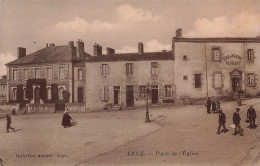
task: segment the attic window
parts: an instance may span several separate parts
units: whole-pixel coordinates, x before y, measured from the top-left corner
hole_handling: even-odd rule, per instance
[[[187,60],[187,55],[184,55],[183,58],[184,61]]]

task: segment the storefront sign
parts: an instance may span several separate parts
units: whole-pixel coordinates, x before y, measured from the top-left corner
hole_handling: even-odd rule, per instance
[[[222,60],[226,61],[226,65],[241,65],[241,60],[244,58],[236,54],[232,54],[230,55],[222,56]]]

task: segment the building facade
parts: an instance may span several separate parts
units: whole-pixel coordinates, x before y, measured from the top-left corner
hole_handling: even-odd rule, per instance
[[[55,44],[46,44],[46,47],[40,50],[26,56],[26,49],[20,47],[16,50],[18,50],[18,59],[7,64],[7,87],[8,91],[7,95],[8,101],[17,101],[17,91],[18,85],[22,85],[23,91],[21,95],[23,100],[27,100],[26,95],[26,84],[28,79],[46,79],[46,93],[47,101],[52,101],[52,91],[51,84],[57,84],[58,98],[60,100],[64,100],[63,91],[67,91],[70,95],[69,102],[71,103],[77,101],[83,102],[84,94],[80,94],[83,96],[79,96],[75,94],[76,89],[81,87],[84,85],[77,83],[84,80],[79,80],[78,76],[84,75],[85,70],[79,70],[78,64],[91,56],[84,52],[84,44],[82,40],[78,40],[76,46],[74,46],[74,42],[70,41],[67,45],[59,46],[55,46]],[[40,98],[40,87],[36,83],[33,87],[33,97],[30,103],[39,104],[44,102]],[[81,76],[80,79],[84,79]]]
[[[6,76],[2,76],[0,80],[0,103],[7,102],[7,77]]]
[[[139,42],[138,49],[138,53],[115,54],[114,50],[110,48],[107,49],[107,55],[102,54],[102,47],[98,45],[94,44],[94,56],[90,58],[86,61],[86,87],[85,91],[86,95],[86,104],[93,110],[102,109],[107,105],[127,107],[133,107],[144,106],[146,103],[146,96],[148,93],[149,103],[156,104],[168,102],[174,102],[175,96],[174,92],[175,88],[174,81],[174,66],[172,53],[171,51],[167,52],[166,51],[160,52],[145,53],[143,50],[143,44]],[[149,91],[147,94],[147,82],[149,85]]]
[[[181,29],[176,30],[176,37],[173,38],[173,50],[175,61],[174,69],[175,73],[176,94],[178,99],[184,96],[192,98],[203,98],[215,96],[223,97],[222,96],[228,97],[238,93],[242,93],[253,97],[260,93],[260,48],[260,38],[186,38],[182,37]]]

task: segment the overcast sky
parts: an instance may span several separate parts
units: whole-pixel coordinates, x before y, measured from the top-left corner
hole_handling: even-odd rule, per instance
[[[5,64],[17,58],[17,47],[23,47],[27,48],[27,54],[31,53],[45,47],[47,43],[54,43],[57,45],[65,45],[70,41],[75,41],[80,38],[84,41],[86,52],[92,54],[93,43],[98,43],[102,45],[103,49],[103,53],[106,53],[106,47],[116,48],[116,52],[137,52],[137,42],[144,42],[144,51],[160,51],[164,49],[170,50],[172,37],[174,37],[176,29],[183,28],[183,37],[254,37],[260,35],[260,0],[0,0],[0,76],[6,73]]]

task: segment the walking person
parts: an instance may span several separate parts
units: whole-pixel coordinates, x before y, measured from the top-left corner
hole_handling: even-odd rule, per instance
[[[256,126],[255,122],[256,116],[256,112],[252,105],[250,105],[250,107],[247,112],[247,119],[249,119],[250,125],[249,124],[250,129],[257,127]]]
[[[239,131],[240,136],[242,136],[242,130],[240,124],[241,118],[240,117],[240,113],[239,115],[240,108],[236,108],[236,112],[233,113],[233,122],[235,125],[235,133],[232,135],[237,135],[237,134]],[[238,131],[237,130],[238,128]]]
[[[216,106],[217,106],[215,101],[213,99],[212,104],[212,109],[213,113],[216,113]]]
[[[9,129],[15,130],[15,129],[11,127],[11,117],[7,114],[6,113],[7,122],[6,129],[6,133],[9,133]]]
[[[226,117],[224,113],[223,113],[221,108],[219,108],[219,118],[218,122],[219,124],[217,132],[217,136],[218,134],[219,136],[221,127],[222,125],[224,129],[224,133],[225,133],[229,130],[225,128],[227,127],[225,125],[226,121]]]
[[[240,94],[238,95],[237,104],[239,106],[243,105],[242,104],[240,96]]]
[[[210,98],[208,97],[206,105],[207,109],[207,113],[209,114],[210,112],[211,104],[212,102]]]

